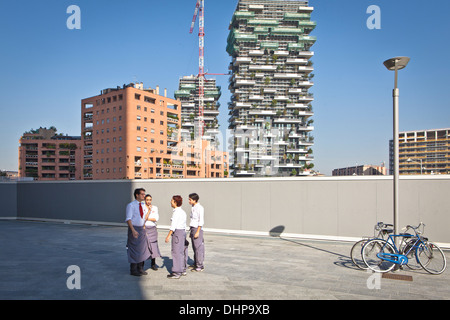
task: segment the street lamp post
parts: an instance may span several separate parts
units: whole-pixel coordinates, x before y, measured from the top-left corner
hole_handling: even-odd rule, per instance
[[[383,63],[387,69],[391,71],[395,71],[395,79],[393,93],[393,131],[394,153],[394,181],[393,185],[394,189],[393,194],[393,217],[394,233],[399,235],[399,226],[398,222],[399,210],[399,193],[398,189],[399,183],[399,100],[398,77],[398,70],[405,68],[408,63],[410,59],[409,57],[396,57],[387,60]],[[394,238],[398,241],[397,237]]]
[[[418,159],[420,162],[420,173],[422,176],[423,170],[423,164],[422,159]],[[412,162],[419,163],[419,162],[414,160],[410,158],[409,158],[405,161],[408,162]]]

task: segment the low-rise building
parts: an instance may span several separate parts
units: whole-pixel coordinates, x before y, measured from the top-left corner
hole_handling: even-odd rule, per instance
[[[382,166],[370,165],[359,165],[351,167],[342,168],[334,169],[332,172],[332,176],[343,176],[362,175],[366,176],[371,175],[385,175],[387,174],[387,170],[383,163],[383,165]]]
[[[56,128],[52,127],[50,129],[42,128],[25,132],[19,140],[19,178],[32,178],[35,180],[80,180],[82,175],[81,165],[82,147],[81,137],[77,136],[69,136],[56,133]]]

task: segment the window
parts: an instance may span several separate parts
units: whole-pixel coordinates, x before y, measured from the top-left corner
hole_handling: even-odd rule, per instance
[[[141,141],[141,137],[139,136],[137,136],[137,141]]]

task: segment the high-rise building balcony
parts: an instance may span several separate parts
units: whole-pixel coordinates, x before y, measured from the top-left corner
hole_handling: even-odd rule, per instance
[[[291,103],[286,105],[286,108],[290,108],[297,109],[308,108],[308,105],[297,103]],[[295,92],[290,92],[289,90],[289,93],[293,93]],[[293,88],[292,90],[294,90]],[[297,90],[296,88],[295,90]],[[298,90],[300,90],[299,88]]]
[[[314,52],[312,51],[299,51],[298,50],[297,55],[301,57],[311,58],[314,54]]]
[[[248,20],[247,24],[250,26],[278,26],[280,22],[278,20],[270,19],[250,19],[252,20]]]
[[[205,115],[213,115],[218,116],[220,114],[219,110],[204,108],[204,110],[203,111]]]
[[[310,13],[301,13],[291,12],[288,12],[284,13],[284,20],[300,20],[307,19],[309,20],[311,16]]]
[[[275,73],[274,76],[275,79],[301,79],[303,76],[304,75],[293,73]]]
[[[297,82],[297,84],[298,86],[310,88],[311,87],[315,84],[314,83],[310,81],[301,81]]]
[[[252,109],[247,113],[250,115],[267,116],[272,116],[276,115],[276,112],[271,110],[264,110]]]
[[[313,95],[309,94],[308,95],[300,96],[299,95],[299,100],[303,101],[312,102],[314,99]]]
[[[274,55],[279,56],[289,56],[289,52],[287,51],[282,50],[278,50],[274,52]]]
[[[277,66],[275,65],[250,65],[249,68],[250,71],[256,70],[265,71],[273,71],[277,70]]]
[[[251,103],[245,102],[235,102],[231,104],[233,109],[250,108],[252,106]]]
[[[257,83],[256,82],[255,80],[236,80],[235,85],[235,86],[239,87],[238,86],[250,85],[253,86]]]
[[[260,95],[253,95],[249,97],[248,100],[255,100],[260,101],[264,100],[264,97]]]
[[[260,56],[264,55],[264,50],[249,50],[249,53],[247,53],[251,56]],[[246,58],[247,57],[237,57],[236,59],[242,58]],[[250,63],[251,62],[251,58],[247,58],[250,59]]]
[[[276,123],[280,124],[283,123],[303,123],[303,121],[302,119],[294,118],[288,118],[282,117],[284,118],[276,118],[273,120],[275,124]]]
[[[286,64],[306,64],[308,63],[308,59],[304,58],[289,58],[287,59],[286,60]]]
[[[251,61],[252,61],[250,57],[237,57],[233,59],[233,65],[235,66],[239,65],[243,63],[251,63]]]
[[[312,72],[315,69],[311,66],[299,66],[298,69],[298,71],[304,73],[308,74]]]

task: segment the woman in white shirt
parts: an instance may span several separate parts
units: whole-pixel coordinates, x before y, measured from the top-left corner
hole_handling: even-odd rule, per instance
[[[155,262],[155,258],[162,257],[159,249],[158,242],[157,222],[159,219],[159,215],[157,206],[152,205],[152,197],[149,193],[145,197],[145,203],[148,210],[145,219],[145,229],[147,237],[147,242],[149,250],[151,254],[151,268],[156,271],[158,268]]]
[[[170,279],[179,279],[181,275],[186,275],[186,255],[187,251],[186,244],[186,212],[181,208],[182,202],[182,197],[178,195],[174,195],[171,200],[171,205],[173,209],[173,214],[172,214],[170,230],[165,240],[167,244],[172,236],[171,246],[172,260],[173,260],[172,273],[166,277]]]

